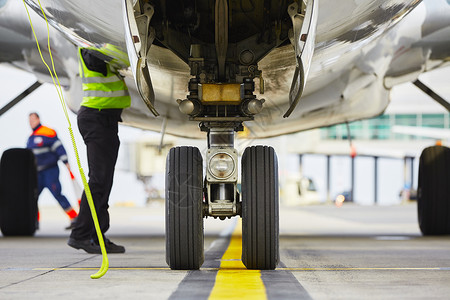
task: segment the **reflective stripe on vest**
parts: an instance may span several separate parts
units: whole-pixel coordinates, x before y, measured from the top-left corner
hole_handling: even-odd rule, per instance
[[[62,145],[62,142],[59,140],[56,141],[56,143],[55,141],[51,147],[51,151],[56,151],[57,148]]]
[[[129,107],[131,102],[127,87],[123,79],[119,76],[112,72],[109,64],[107,64],[107,72],[106,76],[98,72],[92,71],[87,68],[81,54],[81,47],[78,51],[79,59],[80,75],[82,80],[83,98],[81,105],[92,108],[102,109],[115,108],[119,109]]]
[[[50,147],[42,147],[38,148],[33,148],[31,149],[34,155],[38,155],[49,152],[51,151]]]
[[[116,97],[129,96],[129,94],[127,90],[109,91],[91,90],[87,90],[83,92],[84,97]]]
[[[83,84],[96,83],[108,83],[122,81],[117,76],[114,76],[110,77],[82,77],[82,82]]]

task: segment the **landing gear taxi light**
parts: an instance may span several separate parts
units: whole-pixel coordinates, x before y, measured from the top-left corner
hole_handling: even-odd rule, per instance
[[[218,153],[211,157],[211,158],[209,162],[209,171],[214,178],[219,179],[227,179],[233,174],[235,167],[235,162],[233,158],[229,154],[225,153]]]

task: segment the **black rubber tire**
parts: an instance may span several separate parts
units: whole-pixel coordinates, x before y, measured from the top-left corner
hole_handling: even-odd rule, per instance
[[[275,269],[279,260],[279,197],[278,174],[278,166],[277,157],[273,148],[266,146],[253,146],[245,149],[242,159],[242,260],[247,269],[271,270]]]
[[[418,217],[420,229],[423,235],[437,235],[450,234],[450,149],[442,146],[433,146],[424,149],[420,157],[419,170],[418,193]]]
[[[37,173],[35,159],[33,152],[28,149],[15,148],[4,151],[0,163],[0,228],[4,236],[33,236],[37,228],[37,214],[38,210],[37,203]]]
[[[166,261],[171,269],[188,270],[195,270],[200,268],[204,260],[203,210],[203,193],[202,186],[203,180],[202,161],[202,157],[198,149],[194,147],[177,147],[171,149],[168,155],[166,165]]]

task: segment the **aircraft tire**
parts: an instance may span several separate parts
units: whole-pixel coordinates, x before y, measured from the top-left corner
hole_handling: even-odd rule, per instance
[[[200,268],[204,260],[203,210],[203,192],[202,188],[203,178],[203,172],[202,157],[198,148],[192,147],[177,147],[171,149],[167,157],[166,166],[166,255],[166,261],[171,269],[184,270],[195,270]]]
[[[420,229],[423,235],[437,235],[450,234],[450,149],[442,146],[433,146],[424,149],[421,155],[419,164],[418,199],[418,216]]]
[[[264,146],[254,146],[246,148],[242,157],[242,260],[247,269],[271,270],[275,269],[279,260],[279,198],[278,175],[278,165],[276,153],[272,147]]]
[[[4,236],[33,236],[38,226],[37,221],[38,206],[37,208],[37,173],[35,159],[33,152],[28,149],[13,148],[5,151],[4,152],[0,161],[0,227],[1,231]]]

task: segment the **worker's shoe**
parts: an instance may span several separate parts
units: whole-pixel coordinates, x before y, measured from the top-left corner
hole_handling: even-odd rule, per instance
[[[68,242],[66,243],[70,246],[76,249],[82,249],[86,251],[87,253],[96,254],[101,254],[101,250],[99,245],[96,245],[92,239],[90,240],[76,240],[72,238],[69,238]]]
[[[101,249],[99,244],[94,242],[91,238],[91,240],[76,240],[70,237],[67,244],[72,247],[76,249],[82,249],[86,251],[87,253],[96,254],[101,254]],[[125,249],[123,246],[117,245],[112,242],[108,239],[105,239],[105,248],[107,253],[125,253]]]
[[[105,246],[107,253],[125,253],[125,247],[121,246],[122,245],[117,245],[112,242],[108,239],[105,239]]]

